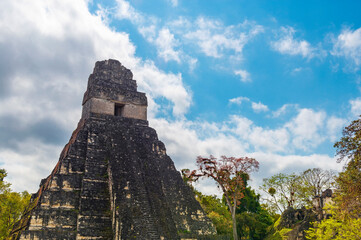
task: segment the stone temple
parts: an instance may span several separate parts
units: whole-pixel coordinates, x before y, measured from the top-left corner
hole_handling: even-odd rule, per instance
[[[39,190],[33,197],[21,220],[14,227],[10,239],[117,239],[206,239],[217,232],[194,197],[192,190],[184,183],[180,174],[167,154],[164,144],[158,140],[156,131],[148,126],[147,117],[147,99],[144,93],[138,92],[136,83],[131,72],[115,60],[97,61],[93,72],[89,77],[87,90],[84,95],[82,117],[75,131],[61,153],[59,161],[50,175],[41,181]]]

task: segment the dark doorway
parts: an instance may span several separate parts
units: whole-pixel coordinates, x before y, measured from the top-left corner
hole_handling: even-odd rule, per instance
[[[123,116],[124,105],[122,104],[115,104],[114,113],[115,116]]]

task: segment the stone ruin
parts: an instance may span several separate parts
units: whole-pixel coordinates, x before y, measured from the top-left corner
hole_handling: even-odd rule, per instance
[[[167,154],[164,144],[159,141],[155,130],[148,126],[147,117],[147,99],[144,93],[138,92],[136,83],[131,72],[115,60],[96,62],[94,71],[89,77],[87,90],[84,95],[82,117],[68,144],[64,147],[59,160],[51,174],[41,181],[39,191],[32,196],[31,202],[20,221],[14,227],[10,239],[117,239],[204,239],[216,233],[214,226],[205,214],[189,186],[184,183],[180,174]]]
[[[313,207],[308,209],[304,207],[300,209],[295,209],[290,207],[283,212],[281,216],[281,221],[277,227],[279,231],[283,228],[291,228],[292,230],[285,234],[288,240],[307,240],[305,231],[312,227],[312,223],[317,221],[319,222],[324,219],[331,217],[331,214],[323,208],[328,204],[332,205],[334,196],[331,189],[327,189],[319,196],[314,196],[312,202]]]
[[[333,201],[334,195],[333,197],[333,193],[331,189],[326,189],[326,190],[322,192],[320,196],[317,195],[313,197],[312,203],[315,210],[319,210],[324,208],[328,203],[329,205],[334,203]]]

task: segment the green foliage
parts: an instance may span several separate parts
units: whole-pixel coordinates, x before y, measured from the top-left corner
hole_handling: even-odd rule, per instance
[[[28,204],[31,197],[29,193],[25,191],[21,193],[12,192],[10,188],[10,184],[5,182],[4,179],[7,175],[6,171],[4,169],[0,169],[0,239],[5,239],[9,234],[15,222],[19,220],[25,208]]]
[[[189,184],[191,180],[190,174],[190,170],[188,169],[182,169],[181,172],[182,177],[183,181],[191,187],[193,188],[191,184]]]
[[[285,235],[293,229],[288,228],[284,228],[280,230],[279,233],[279,235],[283,238],[281,239],[286,239],[289,238]]]
[[[266,198],[267,204],[270,210],[270,211],[282,213],[288,207],[300,207],[303,203],[302,199],[301,194],[304,191],[302,185],[302,181],[300,176],[295,174],[286,174],[280,173],[267,178],[263,179],[263,185],[259,188],[268,194],[269,194],[270,198]]]
[[[312,207],[312,198],[317,195],[320,196],[322,192],[334,184],[335,173],[329,170],[323,170],[319,168],[312,168],[298,174],[287,174],[279,173],[267,178],[263,179],[263,184],[260,188],[263,192],[267,193],[269,197],[265,199],[270,211],[281,213],[289,207],[300,208],[303,206],[308,207]]]
[[[267,235],[269,226],[273,224],[273,219],[265,208],[262,207],[259,201],[260,195],[256,194],[249,186],[244,191],[244,197],[241,202],[236,211],[237,225],[237,230],[240,238],[243,239],[261,240]],[[200,203],[202,207],[215,226],[218,234],[232,236],[232,218],[225,201],[222,201],[215,196],[210,196],[204,195],[198,191],[195,190],[196,198]]]
[[[313,169],[308,169],[300,174],[300,183],[298,191],[298,196],[303,206],[308,207],[312,207],[312,199],[316,196],[321,196],[324,190],[332,188],[335,184],[336,173],[331,170],[325,170],[318,168],[311,168]]]
[[[361,156],[361,117],[353,122],[343,130],[343,137],[334,145],[339,162],[345,160],[345,167],[343,172],[341,172],[336,180],[337,188],[335,202],[334,206],[328,206],[326,210],[332,215],[330,218],[314,223],[312,228],[307,231],[307,238],[310,239],[320,240],[329,239],[361,239]]]
[[[270,216],[266,210],[262,209],[261,211],[253,213],[254,212],[245,212],[236,215],[237,217],[237,229],[239,233],[239,235],[242,239],[246,239],[259,240],[264,239],[268,232],[268,227],[272,224],[272,220]]]
[[[276,220],[272,226],[268,227],[268,235],[263,239],[268,240],[283,240],[287,239],[287,236],[284,235],[288,233],[288,232],[292,230],[293,229],[287,228],[281,228],[280,230],[281,217],[279,216],[277,220]]]
[[[0,169],[0,194],[2,194],[7,191],[9,190],[10,184],[5,182],[4,179],[7,175],[7,173],[5,169]],[[1,201],[1,196],[0,199]]]
[[[224,203],[214,195],[214,196],[203,195],[201,192],[194,190],[196,195],[196,198],[200,203],[202,207],[215,226],[218,234],[223,235],[232,234],[232,220],[231,215],[225,203]]]
[[[344,160],[348,161],[347,160],[359,163],[361,159],[361,118],[358,119],[353,121],[352,121],[350,125],[344,128],[341,140],[335,143],[334,146],[336,149],[336,155],[338,156],[338,160],[340,161]]]
[[[243,190],[243,194],[244,196],[242,200],[238,206],[237,207],[236,213],[249,212],[257,212],[261,210],[262,209],[259,199],[260,201],[260,195],[255,193],[255,192],[251,187],[247,187]],[[247,186],[247,182],[245,182],[246,187]]]
[[[361,239],[361,218],[355,218],[351,217],[347,214],[343,214],[337,206],[329,207],[329,211],[333,216],[320,222],[313,223],[313,227],[306,231],[307,235],[307,239],[318,240],[324,240],[333,239],[337,240],[346,239]]]
[[[249,173],[253,171],[257,171],[259,167],[259,162],[253,158],[243,157],[238,158],[222,156],[218,159],[211,155],[210,157],[204,157],[198,156],[196,163],[198,169],[193,171],[188,175],[193,182],[205,177],[213,179],[222,191],[232,218],[233,239],[238,239],[236,218],[236,209],[244,196],[243,192],[245,188],[245,183],[249,178]]]
[[[239,236],[243,239],[250,239],[254,240],[259,239],[263,239],[267,235],[269,226],[273,224],[273,219],[267,210],[261,206],[260,201],[260,195],[255,193],[255,191],[249,187],[246,187],[243,192],[244,196],[240,204],[237,208],[236,212],[237,222],[237,228]]]
[[[361,215],[361,147],[361,117],[360,119],[355,120],[348,126],[343,130],[343,135],[340,141],[336,142],[334,146],[337,148],[336,152],[339,161],[346,160],[345,172],[340,173],[337,179],[337,183],[339,188],[339,205],[342,210],[349,212],[355,215]]]

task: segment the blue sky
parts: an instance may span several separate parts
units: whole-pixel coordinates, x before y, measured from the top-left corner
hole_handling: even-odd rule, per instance
[[[361,113],[360,79],[361,55],[361,1],[251,1],[229,0],[221,1],[181,0],[131,1],[51,0],[47,1],[5,0],[0,2],[0,135],[0,166],[7,169],[14,189],[36,191],[38,183],[51,172],[63,147],[68,140],[80,117],[82,95],[86,88],[87,79],[96,61],[112,58],[120,60],[124,66],[131,69],[138,84],[138,89],[146,93],[149,101],[148,114],[150,126],[156,129],[178,169],[193,167],[197,155],[254,156],[260,163],[260,171],[253,175],[252,186],[258,186],[263,178],[279,172],[298,172],[314,167],[339,170],[343,167],[335,161],[333,144],[341,135],[342,128]],[[215,193],[214,183],[204,182],[197,186],[206,193]]]

